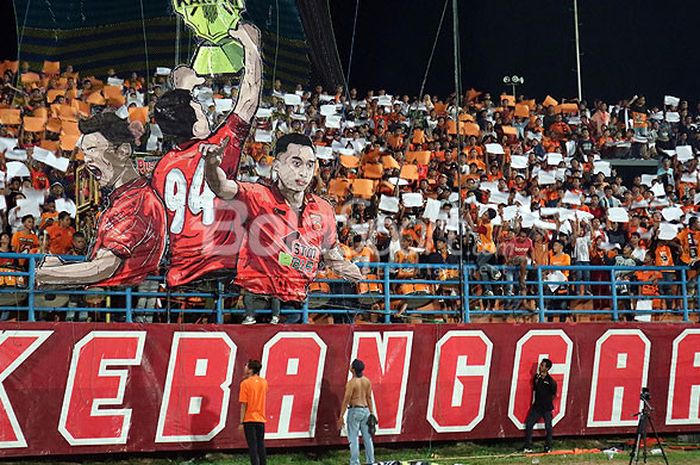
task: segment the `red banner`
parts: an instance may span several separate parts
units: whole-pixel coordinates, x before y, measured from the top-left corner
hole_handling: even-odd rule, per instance
[[[385,442],[521,437],[532,395],[531,384],[539,359],[547,357],[554,363],[551,372],[559,387],[555,403],[555,435],[602,435],[634,432],[641,388],[650,387],[656,428],[663,432],[700,432],[700,328],[681,324],[476,325],[258,326],[4,323],[0,327],[0,456],[244,448],[246,439],[238,428],[239,413],[238,388],[246,360],[260,358],[269,386],[266,435],[268,447],[289,447],[346,443],[335,426],[351,359],[358,357],[366,363],[366,375],[372,380],[379,421],[376,441]]]

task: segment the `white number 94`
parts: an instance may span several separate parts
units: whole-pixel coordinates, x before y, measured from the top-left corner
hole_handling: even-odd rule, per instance
[[[215,195],[206,183],[204,177],[204,166],[205,160],[202,156],[197,166],[188,192],[187,181],[182,171],[177,168],[171,170],[166,176],[164,201],[166,206],[174,215],[170,227],[170,234],[177,234],[182,233],[185,221],[186,208],[188,208],[192,215],[198,215],[201,211],[202,215],[201,221],[203,225],[211,225],[214,221],[214,201]]]

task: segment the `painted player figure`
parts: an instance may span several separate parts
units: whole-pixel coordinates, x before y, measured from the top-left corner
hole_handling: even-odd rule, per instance
[[[109,206],[101,214],[95,241],[88,261],[84,262],[65,264],[58,257],[48,256],[36,270],[36,281],[38,285],[87,285],[114,286],[141,283],[149,274],[157,274],[160,261],[164,252],[166,235],[166,221],[163,203],[144,177],[138,174],[131,160],[134,137],[130,131],[128,122],[111,113],[102,113],[78,123],[82,135],[80,146],[84,154],[86,167],[96,178],[101,188],[113,190],[108,198]]]
[[[552,364],[551,360],[545,358],[540,363],[538,367],[538,371],[533,382],[534,400],[526,420],[526,443],[523,450],[526,454],[533,452],[532,435],[533,429],[535,425],[540,418],[544,418],[546,432],[547,436],[545,445],[544,452],[550,452],[552,445],[552,436],[553,432],[552,423],[552,412],[554,409],[553,401],[556,395],[557,387],[555,380],[549,374]]]
[[[183,285],[217,271],[235,269],[242,231],[230,226],[235,222],[236,210],[222,205],[204,181],[204,159],[199,150],[199,143],[220,144],[226,140],[221,166],[226,176],[235,177],[238,167],[242,148],[249,132],[250,124],[257,110],[262,82],[262,64],[259,46],[261,34],[253,24],[241,22],[236,30],[229,31],[230,36],[239,41],[244,48],[245,66],[235,106],[223,124],[212,133],[204,110],[191,93],[205,81],[190,68],[184,65],[177,68],[171,74],[174,90],[165,93],[158,101],[154,110],[156,121],[166,137],[174,138],[177,145],[160,159],[155,168],[151,183],[164,201],[168,218],[170,261],[166,278],[169,287]]]
[[[244,324],[255,324],[254,310],[273,309],[273,324],[279,322],[279,308],[284,305],[298,308],[306,298],[308,284],[314,279],[321,260],[340,277],[354,281],[361,280],[362,276],[357,266],[346,260],[338,247],[335,213],[331,205],[320,197],[306,192],[310,185],[316,169],[316,157],[311,139],[303,135],[293,133],[282,136],[276,143],[272,171],[274,181],[271,187],[258,183],[245,183],[229,179],[221,164],[225,145],[202,144],[201,150],[206,159],[206,180],[213,192],[221,199],[238,201],[240,209],[246,209],[243,229],[247,232],[240,249],[235,283],[245,290],[244,300],[247,314]]]

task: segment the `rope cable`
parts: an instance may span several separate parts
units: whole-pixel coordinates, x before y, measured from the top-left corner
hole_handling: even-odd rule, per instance
[[[351,44],[349,54],[348,66],[346,80],[348,88],[350,83],[352,62],[356,35],[356,30],[358,17],[359,7],[360,0],[356,0],[356,3],[354,17],[352,34],[351,39]]]
[[[276,27],[276,37],[275,52],[273,68],[271,87],[273,88],[276,80],[276,71],[277,67],[279,50],[280,40],[280,19],[279,4],[279,0],[275,0],[275,5]]]
[[[176,66],[180,64],[180,57],[181,35],[181,18],[179,14],[176,17],[176,35],[175,52],[175,56],[174,65]]]
[[[429,57],[418,97],[419,101],[422,99],[433,58],[439,38],[443,26],[449,0],[445,0],[445,2],[439,24],[435,36],[430,56]],[[404,147],[404,152],[408,151],[409,146],[411,142],[411,137],[412,133],[415,128],[415,118],[410,118],[410,122]],[[395,195],[398,195],[400,184],[400,179],[395,187]],[[400,169],[403,167],[404,163],[402,162]]]
[[[345,90],[346,95],[346,99],[349,99],[349,91],[348,82],[346,78],[345,74],[341,64],[340,70],[343,75],[343,83]],[[333,24],[332,17],[329,24],[331,31],[331,33],[334,38],[336,37]],[[339,55],[338,46],[334,47],[336,54],[337,62],[341,63],[340,53]],[[330,7],[329,0],[326,0],[326,8],[330,15]],[[342,116],[343,122],[345,119],[345,106],[343,106],[343,112]]]
[[[21,50],[28,16],[31,0],[27,0],[27,4],[23,21],[21,32],[21,35],[19,31],[18,19],[16,16],[16,9],[15,12],[15,19],[17,34],[18,41],[17,46],[17,52],[18,70],[15,76],[15,86],[19,86],[21,70]],[[14,1],[13,6],[14,8]]]
[[[144,11],[143,0],[139,0],[141,13],[142,30],[143,34],[144,46],[145,55],[146,75],[147,80],[146,89],[150,83],[150,67],[148,53],[147,35],[146,33],[145,16]]]
[[[462,216],[463,212],[462,185],[462,168],[459,164],[459,160],[464,146],[464,140],[462,132],[460,128],[460,105],[462,88],[461,65],[461,56],[459,34],[458,0],[453,0],[453,31],[454,53],[455,102],[455,114],[458,144],[457,151],[457,164],[458,168],[457,172],[458,184],[458,228],[460,245],[459,250],[459,274],[460,288],[462,291],[462,309],[465,309],[465,296],[464,292],[465,287],[464,266],[464,230]]]
[[[22,27],[21,32],[21,34],[18,34],[18,59],[19,61],[20,52],[20,48],[23,41],[29,11],[31,2],[31,0],[28,0],[26,8]]]
[[[443,9],[437,33],[436,34],[431,51],[424,76],[421,86],[420,91],[418,98],[421,99],[423,95],[427,81],[427,80],[438,41],[446,13],[449,0],[446,0]]]

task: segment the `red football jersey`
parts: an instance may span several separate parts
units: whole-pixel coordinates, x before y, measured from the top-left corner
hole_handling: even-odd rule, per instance
[[[118,271],[110,278],[98,283],[97,286],[112,286],[138,284],[148,276],[156,274],[165,249],[166,235],[166,220],[164,207],[161,200],[145,178],[140,177],[112,191],[110,198],[110,206],[101,214],[97,229],[96,239],[90,255],[93,260],[100,249],[110,250],[123,261]]]
[[[224,152],[221,166],[231,179],[235,179],[243,146],[251,126],[233,113],[222,126],[206,140],[192,141],[175,148],[163,156],[154,169],[151,184],[164,201],[168,222],[170,265],[167,274],[167,286],[177,286],[185,284],[214,271],[226,269],[235,269],[239,236],[235,234],[235,213],[230,204],[217,198],[206,183],[204,172],[204,159],[199,151],[199,144],[219,144],[226,136],[230,137],[230,141]]]
[[[247,231],[240,249],[237,274],[235,283],[250,292],[273,296],[283,301],[303,301],[306,297],[308,285],[315,277],[323,252],[336,246],[337,242],[336,220],[334,211],[330,204],[318,196],[311,194],[306,195],[304,206],[300,212],[291,209],[277,188],[253,183],[239,183],[239,191],[236,199],[247,206],[247,218],[244,226]]]

